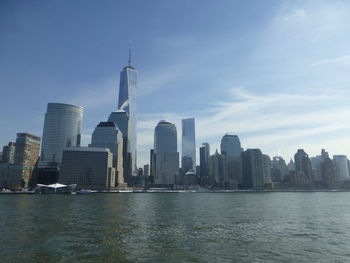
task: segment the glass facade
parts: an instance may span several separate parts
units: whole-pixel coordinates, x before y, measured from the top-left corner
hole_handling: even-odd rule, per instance
[[[207,177],[209,172],[208,170],[209,168],[209,161],[210,151],[210,147],[208,143],[204,143],[203,143],[201,148],[200,146],[200,176],[203,177]]]
[[[240,158],[242,151],[241,144],[239,139],[237,135],[235,135],[227,133],[227,134],[224,135],[221,141],[221,153],[225,155],[226,157],[239,158]]]
[[[191,169],[195,170],[196,166],[196,153],[195,132],[195,119],[193,118],[189,118],[187,119],[183,119],[182,122],[182,159],[184,159],[184,157],[190,157],[192,160],[192,165]],[[182,166],[183,168],[183,163]]]
[[[119,91],[118,110],[124,110],[127,114],[129,118],[128,125],[128,131],[127,135],[129,143],[129,152],[131,156],[131,165],[133,174],[136,175],[137,171],[137,138],[136,131],[137,127],[136,110],[136,100],[137,78],[137,73],[136,69],[130,66],[125,66],[120,75],[120,84]]]
[[[76,146],[80,146],[82,124],[83,112],[83,108],[78,106],[58,103],[49,103],[47,107],[47,111],[45,115],[44,127],[42,141],[41,157],[39,164],[40,167],[44,167],[61,166],[63,150],[67,147]]]
[[[168,121],[163,120],[158,123],[155,129],[154,140],[154,152],[156,155],[156,164],[155,183],[160,184],[175,184],[176,177],[179,173],[179,155],[177,151],[177,133],[176,126]]]
[[[123,137],[123,145],[122,149],[123,163],[123,174],[124,180],[125,182],[129,182],[129,180],[132,174],[131,170],[131,163],[129,162],[131,158],[130,149],[130,143],[128,135],[128,126],[129,122],[128,113],[124,110],[118,110],[116,111],[111,113],[108,120],[110,122],[114,122],[117,126],[119,130],[120,130]]]
[[[123,141],[122,134],[114,122],[100,122],[98,126],[95,129],[92,135],[90,147],[103,148],[108,148],[112,152],[113,156],[113,167],[116,168],[117,173],[116,175],[117,179],[117,183],[124,183],[123,166],[123,161],[122,163],[123,157],[122,158]]]
[[[345,180],[349,180],[349,173],[347,157],[344,155],[334,155],[333,157],[333,161],[335,169],[336,180],[338,181]]]

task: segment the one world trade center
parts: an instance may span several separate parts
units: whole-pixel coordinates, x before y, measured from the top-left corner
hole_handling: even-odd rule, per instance
[[[128,66],[125,66],[121,72],[120,77],[119,97],[118,104],[118,110],[127,112],[128,118],[128,124],[127,135],[125,134],[123,135],[128,137],[128,154],[130,155],[130,159],[129,159],[132,172],[133,175],[136,175],[137,167],[137,148],[136,150],[137,143],[136,126],[137,122],[136,117],[136,99],[137,77],[137,70],[131,66],[131,54],[129,51],[129,59]]]

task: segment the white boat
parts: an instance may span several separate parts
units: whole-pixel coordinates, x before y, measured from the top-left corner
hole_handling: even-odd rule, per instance
[[[126,190],[119,190],[119,193],[133,193],[133,190],[129,190],[125,189]]]
[[[81,189],[76,192],[79,194],[88,194],[97,193],[97,191],[95,190]]]

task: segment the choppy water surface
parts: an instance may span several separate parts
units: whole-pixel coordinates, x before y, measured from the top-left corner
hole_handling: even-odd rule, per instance
[[[29,195],[0,195],[0,262],[183,262],[350,262],[350,193],[168,193],[126,194],[58,195],[45,196]]]

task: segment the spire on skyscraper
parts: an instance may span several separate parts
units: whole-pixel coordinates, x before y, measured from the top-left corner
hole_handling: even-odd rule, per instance
[[[132,53],[131,55],[132,49],[132,43],[130,39],[129,44],[129,52],[128,65],[130,68],[131,64],[131,57]]]

